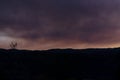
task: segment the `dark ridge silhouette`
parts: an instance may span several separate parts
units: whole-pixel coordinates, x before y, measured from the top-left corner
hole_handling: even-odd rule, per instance
[[[120,48],[109,48],[107,49],[80,49],[82,50],[76,49],[59,49],[43,50],[39,51],[39,50],[34,51],[26,50],[8,49],[10,50],[0,49],[0,80],[120,80]]]

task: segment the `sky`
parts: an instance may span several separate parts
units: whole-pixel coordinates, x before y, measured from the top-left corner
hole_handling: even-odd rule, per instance
[[[0,0],[0,48],[10,48],[9,45],[11,41],[16,41],[18,44],[18,48],[21,49],[43,49],[62,48],[73,48],[77,49],[86,48],[102,48],[115,47],[119,47],[120,45],[120,0]]]

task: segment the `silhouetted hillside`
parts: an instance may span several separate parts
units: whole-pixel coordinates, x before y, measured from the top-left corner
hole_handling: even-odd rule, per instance
[[[40,51],[18,50],[8,50],[0,49],[0,80],[119,80],[120,75],[120,49],[118,48],[110,48],[108,49],[85,49],[81,50],[75,49],[55,49]]]

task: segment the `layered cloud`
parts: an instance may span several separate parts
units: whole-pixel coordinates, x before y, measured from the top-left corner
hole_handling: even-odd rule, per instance
[[[22,47],[30,49],[38,49],[57,48],[59,47],[64,48],[68,48],[66,47],[75,48],[96,47],[106,47],[115,45],[118,46],[117,44],[119,44],[120,40],[119,36],[120,32],[120,1],[118,0],[16,0],[1,0],[0,3],[0,38],[3,39],[3,37],[7,37],[7,41],[8,40],[8,36],[11,39],[15,39],[23,41],[24,45]],[[30,45],[34,45],[35,46],[30,46]]]

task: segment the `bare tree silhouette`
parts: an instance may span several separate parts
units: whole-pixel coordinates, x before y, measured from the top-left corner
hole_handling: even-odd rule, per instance
[[[19,44],[15,41],[12,41],[10,44],[10,48],[12,49],[16,49],[18,45]]]

